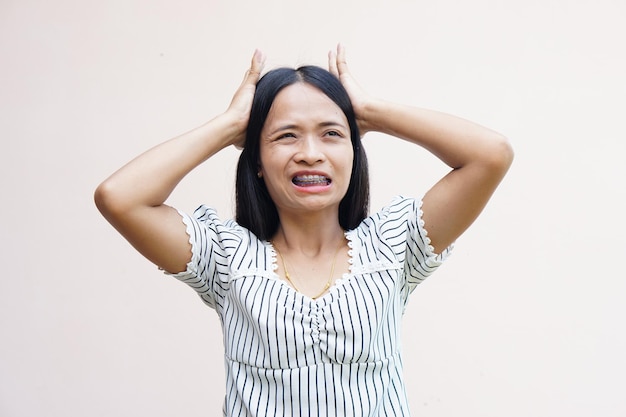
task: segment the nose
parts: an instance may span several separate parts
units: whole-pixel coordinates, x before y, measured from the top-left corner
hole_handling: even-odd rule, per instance
[[[325,159],[325,156],[321,144],[317,138],[310,136],[308,136],[302,140],[301,140],[299,149],[295,156],[296,162],[302,162],[311,165],[321,162]]]

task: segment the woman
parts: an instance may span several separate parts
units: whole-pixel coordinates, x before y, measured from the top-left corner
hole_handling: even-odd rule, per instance
[[[197,291],[205,303],[217,311],[223,326],[227,383],[224,416],[250,416],[317,415],[326,416],[409,416],[400,355],[400,320],[410,292],[442,263],[454,242],[478,216],[510,166],[514,154],[505,138],[490,130],[449,115],[386,102],[366,95],[355,83],[347,67],[342,46],[329,54],[329,72],[316,67],[272,70],[261,78],[264,57],[256,51],[250,68],[226,112],[198,128],[151,149],[119,170],[97,188],[94,199],[104,216],[144,256]],[[374,215],[366,218],[368,201],[367,164],[359,138],[368,131],[378,131],[407,140],[431,151],[452,169],[419,200],[400,197]],[[214,210],[203,205],[191,217],[163,203],[184,175],[226,146],[243,147],[237,171],[237,221],[221,221]]]

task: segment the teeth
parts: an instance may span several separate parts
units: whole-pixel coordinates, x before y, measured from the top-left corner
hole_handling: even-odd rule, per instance
[[[298,176],[293,179],[292,182],[297,185],[313,185],[322,184],[326,185],[330,183],[330,181],[327,177],[319,175],[305,175],[301,176]]]

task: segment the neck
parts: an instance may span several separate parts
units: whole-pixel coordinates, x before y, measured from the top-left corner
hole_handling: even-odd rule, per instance
[[[300,216],[280,215],[280,226],[273,240],[286,249],[296,251],[314,256],[323,252],[334,251],[337,247],[338,242],[344,239],[344,231],[341,227],[338,220],[338,214],[321,213],[318,215],[314,214],[305,216]]]

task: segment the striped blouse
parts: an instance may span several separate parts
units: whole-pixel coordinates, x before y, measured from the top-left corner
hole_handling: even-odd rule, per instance
[[[226,390],[223,408],[224,416],[410,416],[402,374],[400,321],[409,295],[419,283],[436,270],[450,252],[451,247],[439,254],[434,253],[421,218],[421,201],[398,197],[378,213],[367,218],[356,229],[345,232],[349,245],[350,269],[326,294],[315,300],[295,291],[276,274],[276,253],[270,242],[260,240],[253,234],[233,221],[221,221],[213,209],[201,205],[192,216],[181,213],[189,235],[193,254],[186,271],[173,276],[194,289],[205,303],[216,310],[221,321],[225,354]]]

